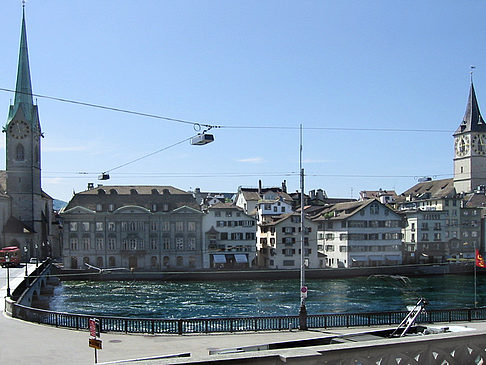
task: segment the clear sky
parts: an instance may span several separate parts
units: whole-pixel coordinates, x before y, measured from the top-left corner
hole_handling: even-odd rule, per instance
[[[170,185],[186,190],[199,187],[204,191],[236,191],[239,186],[256,187],[260,178],[265,186],[279,186],[285,178],[291,192],[299,189],[299,125],[303,124],[303,150],[306,190],[322,188],[332,197],[357,197],[360,190],[393,189],[400,193],[417,183],[418,177],[450,178],[453,171],[453,133],[462,120],[469,92],[469,65],[476,65],[474,80],[480,108],[486,111],[486,1],[398,1],[260,1],[69,0],[27,0],[26,15],[31,73],[34,93],[224,127],[212,130],[216,142],[203,146],[191,146],[188,141],[112,172],[105,185],[125,184]],[[38,98],[40,118],[45,137],[42,142],[43,189],[56,199],[69,200],[73,191],[85,190],[88,182],[100,183],[96,175],[195,135],[191,125]],[[20,0],[3,0],[0,15],[0,42],[2,49],[0,88],[12,89],[15,85],[22,9]],[[0,91],[0,106],[6,123],[11,93]],[[5,135],[0,140],[0,168],[5,168]]]

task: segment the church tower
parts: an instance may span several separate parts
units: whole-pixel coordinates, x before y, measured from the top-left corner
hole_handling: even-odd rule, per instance
[[[481,115],[476,97],[474,86],[472,80],[465,114],[462,122],[454,134],[454,186],[458,193],[465,192],[471,192],[480,185],[486,185],[486,125]]]
[[[6,125],[3,130],[6,134],[6,163],[7,179],[6,183],[7,193],[11,198],[11,216],[21,222],[28,231],[39,234],[42,230],[43,214],[45,207],[42,197],[41,182],[41,168],[40,139],[42,135],[40,125],[37,106],[33,102],[27,43],[25,19],[25,9],[23,9],[18,67],[15,94],[13,105],[10,106]]]

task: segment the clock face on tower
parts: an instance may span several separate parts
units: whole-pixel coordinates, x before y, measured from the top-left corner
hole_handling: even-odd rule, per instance
[[[456,139],[455,144],[455,150],[456,156],[461,157],[466,155],[469,151],[470,146],[469,143],[469,136],[461,136]]]
[[[486,155],[486,134],[478,134],[480,135],[475,135],[472,139],[471,146],[474,153],[480,155]]]
[[[28,135],[30,131],[30,127],[25,121],[17,120],[13,120],[9,125],[8,130],[11,136],[17,139],[22,139],[28,136]]]

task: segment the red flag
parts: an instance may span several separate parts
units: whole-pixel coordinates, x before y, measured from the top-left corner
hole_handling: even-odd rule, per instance
[[[486,265],[484,259],[480,253],[479,253],[478,249],[476,249],[475,254],[475,262],[476,266],[483,268],[486,268]]]

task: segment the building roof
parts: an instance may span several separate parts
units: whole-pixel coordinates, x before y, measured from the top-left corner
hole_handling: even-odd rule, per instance
[[[471,81],[470,91],[466,109],[463,120],[458,128],[454,134],[455,135],[463,133],[472,132],[486,132],[486,126],[480,112],[476,96],[474,87]]]
[[[289,194],[285,192],[280,188],[276,187],[270,188],[239,188],[239,192],[242,194],[246,201],[258,201],[263,198],[263,196],[265,193],[270,191],[275,193],[285,201],[292,202],[292,198]]]
[[[157,210],[162,210],[162,205],[167,204],[169,212],[184,206],[199,210],[200,208],[192,194],[177,188],[169,186],[120,185],[122,186],[100,186],[75,194],[64,209],[66,211],[77,206],[83,207],[95,211],[98,204],[113,204],[115,209],[130,205],[143,207],[148,210],[152,210],[153,205],[161,205]]]
[[[456,195],[456,191],[454,187],[454,182],[452,178],[448,178],[450,179],[433,180],[422,182],[417,184],[404,192],[398,196],[397,201],[399,202],[407,200],[438,199],[443,198],[451,198]]]
[[[369,190],[362,191],[360,192],[360,196],[364,199],[369,199],[378,198],[382,196],[388,196],[397,197],[396,191],[392,190],[384,190],[380,189],[378,190]]]
[[[20,45],[19,53],[18,66],[14,103],[9,110],[9,120],[15,116],[15,115],[20,107],[28,121],[32,121],[34,116],[34,109],[32,93],[30,70],[28,53],[25,17],[25,10],[23,10]]]
[[[316,217],[313,219],[317,221],[326,220],[339,220],[348,218],[352,216],[370,204],[375,202],[381,205],[384,205],[375,199],[366,199],[368,200],[340,203],[327,207]]]
[[[215,209],[235,209],[240,211],[244,210],[232,203],[217,203],[207,208],[210,210]]]

